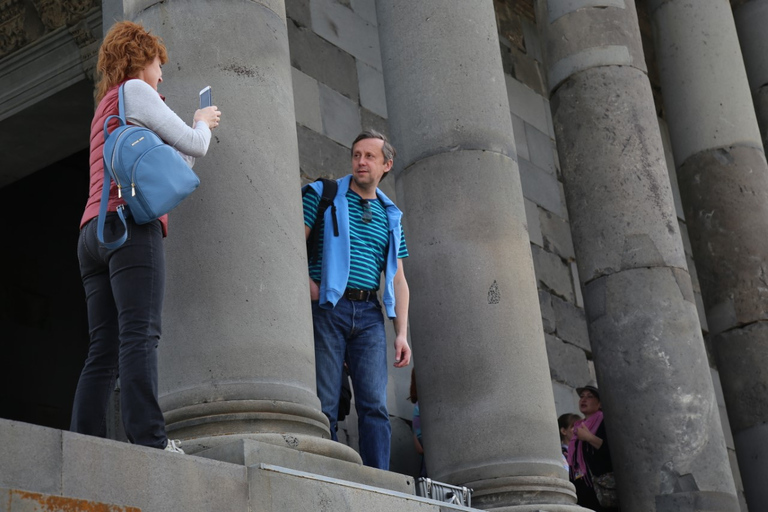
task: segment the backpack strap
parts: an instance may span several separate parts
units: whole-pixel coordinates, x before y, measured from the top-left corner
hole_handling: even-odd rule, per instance
[[[323,186],[315,222],[311,229],[309,238],[307,240],[307,253],[309,262],[315,261],[318,257],[319,233],[315,228],[318,223],[318,219],[323,218],[326,210],[331,206],[331,214],[333,226],[334,236],[339,237],[339,231],[336,213],[336,207],[333,203],[338,190],[338,183],[334,180],[323,178],[319,178],[315,181],[321,181]],[[307,186],[302,195],[306,194],[309,189]]]
[[[104,229],[107,212],[107,207],[109,196],[109,192],[111,185],[111,177],[107,169],[105,163],[103,185],[101,201],[98,219],[97,232],[98,240],[109,250],[115,249],[121,246],[127,239],[127,227],[126,218],[127,216],[123,205],[117,206],[117,213],[123,225],[124,229],[123,234],[116,240],[112,242],[105,242],[104,237]]]
[[[111,176],[109,164],[103,156],[103,165],[104,175],[102,187],[102,193],[98,218],[97,233],[98,239],[106,248],[111,250],[120,247],[127,239],[127,227],[126,218],[130,215],[124,211],[124,205],[117,206],[117,213],[124,227],[124,231],[122,236],[113,242],[105,242],[104,237],[104,229],[107,212],[107,208],[109,197],[109,191],[111,187]],[[121,126],[127,124],[124,108],[124,83],[119,87],[118,96],[118,100],[119,116],[111,115],[105,120],[103,128],[104,132],[104,142],[110,136],[107,127],[111,119],[117,118]]]

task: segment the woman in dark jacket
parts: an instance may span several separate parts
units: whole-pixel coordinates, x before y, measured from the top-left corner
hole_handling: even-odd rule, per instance
[[[582,388],[577,389],[580,398],[579,403],[579,410],[586,418],[574,423],[574,434],[569,444],[568,457],[570,479],[574,484],[577,494],[577,504],[595,511],[610,511],[618,509],[601,506],[595,491],[593,479],[613,472],[605,426],[602,414],[599,394],[596,383],[592,381]]]

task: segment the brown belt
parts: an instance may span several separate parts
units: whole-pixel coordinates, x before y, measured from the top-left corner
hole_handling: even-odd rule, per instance
[[[362,290],[346,288],[343,297],[351,301],[367,301],[372,298],[376,298],[376,291],[372,290]]]

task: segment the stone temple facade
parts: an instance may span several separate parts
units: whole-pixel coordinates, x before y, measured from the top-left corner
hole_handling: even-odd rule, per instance
[[[347,174],[351,140],[369,126],[389,134],[398,152],[393,175],[381,187],[402,206],[410,254],[405,267],[411,290],[410,328],[430,477],[474,488],[472,506],[486,511],[581,511],[561,463],[555,419],[559,414],[578,411],[575,388],[596,377],[599,383],[623,511],[768,511],[768,168],[764,152],[768,136],[768,0],[132,0],[0,0],[0,208],[4,219],[0,305],[3,363],[0,420],[0,510],[91,510],[198,511],[433,511],[459,509],[413,496],[418,464],[410,434],[409,369],[391,369],[389,395],[393,437],[391,473],[360,467],[354,414],[340,425],[342,443],[333,443],[314,391],[314,364],[299,186],[319,177]],[[125,444],[115,415],[111,441],[66,432],[74,390],[87,346],[84,304],[75,255],[77,228],[87,192],[87,155],[95,59],[102,34],[118,18],[140,21],[164,38],[170,52],[161,90],[176,113],[191,117],[199,89],[210,84],[225,118],[208,155],[195,166],[203,185],[171,215],[164,327],[160,356],[160,392],[170,437],[181,439],[186,457]]]

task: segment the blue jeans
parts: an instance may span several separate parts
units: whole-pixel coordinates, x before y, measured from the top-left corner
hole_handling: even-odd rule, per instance
[[[128,220],[129,237],[122,247],[110,251],[99,243],[96,235],[97,219],[93,219],[82,228],[78,245],[79,264],[86,297],[90,338],[88,355],[77,386],[70,429],[75,432],[102,437],[106,437],[106,422],[108,402],[118,376],[121,384],[121,414],[126,435],[131,443],[163,449],[167,443],[163,414],[158,403],[158,381],[157,350],[161,329],[161,316],[164,294],[165,260],[160,221],[137,226],[132,218]],[[115,214],[109,214],[105,226],[105,240],[114,240],[122,231],[122,225]]]
[[[328,310],[320,308],[317,301],[312,302],[315,347],[317,392],[320,399],[323,412],[328,418],[333,439],[337,440],[336,431],[343,365],[346,358],[352,380],[355,405],[358,416],[359,450],[364,465],[385,470],[389,468],[391,434],[387,405],[387,361],[386,338],[383,317],[380,306],[375,298],[368,301],[351,301],[341,298],[334,309]]]

